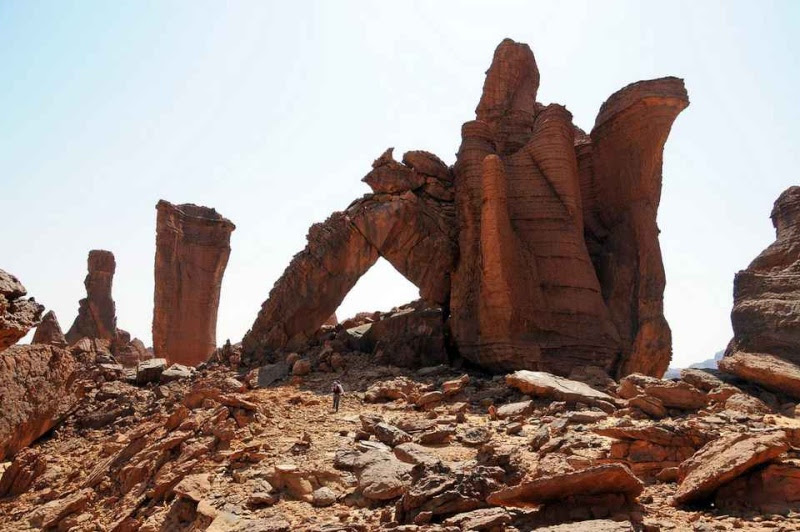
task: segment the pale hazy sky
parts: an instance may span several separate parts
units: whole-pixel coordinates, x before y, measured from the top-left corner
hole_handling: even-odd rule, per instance
[[[494,47],[505,37],[529,43],[541,71],[540,102],[566,104],[578,125],[589,131],[603,99],[630,82],[668,75],[684,77],[692,104],[677,120],[665,150],[664,183],[659,222],[667,276],[666,315],[674,332],[674,366],[706,358],[727,344],[734,272],[745,267],[775,236],[768,215],[779,192],[798,181],[800,133],[800,2],[621,2],[553,2],[157,1],[0,1],[0,267],[18,275],[34,297],[56,312],[65,330],[76,316],[89,249],[112,249],[118,264],[114,287],[119,325],[150,344],[156,204],[159,199],[212,206],[237,224],[219,312],[218,341],[240,339],[292,255],[304,248],[306,229],[369,190],[360,180],[384,148],[430,150],[452,164],[460,141],[460,124],[472,118]],[[344,302],[340,316],[362,310],[387,309],[416,297],[416,290],[385,262],[370,270]]]

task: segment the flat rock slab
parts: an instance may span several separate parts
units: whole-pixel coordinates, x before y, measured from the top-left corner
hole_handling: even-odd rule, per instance
[[[537,532],[632,532],[634,529],[629,522],[620,522],[604,519],[599,519],[572,523],[568,523],[545,527],[536,528]]]
[[[610,493],[620,493],[632,497],[638,496],[644,490],[644,485],[631,471],[627,466],[620,464],[605,464],[557,475],[540,477],[528,482],[524,482],[516,486],[498,491],[490,495],[487,500],[490,504],[505,506],[522,506],[530,504],[537,504],[564,499],[571,496],[582,495],[594,495]]]
[[[724,357],[719,363],[719,367],[723,372],[734,375],[748,381],[754,382],[767,388],[788,394],[795,398],[800,399],[800,366],[779,357],[764,353],[750,353],[742,351],[738,351],[731,355]]]
[[[745,434],[732,434],[713,441],[705,446],[679,466],[679,485],[674,497],[674,504],[679,505],[708,498],[720,487],[758,465],[769,461],[784,453],[790,448],[785,432],[781,431],[753,435]]]
[[[546,372],[520,370],[506,376],[506,384],[517,389],[526,394],[539,397],[548,397],[557,400],[572,402],[590,402],[602,401],[614,404],[614,399],[609,395],[594,389],[584,383],[553,375]]]

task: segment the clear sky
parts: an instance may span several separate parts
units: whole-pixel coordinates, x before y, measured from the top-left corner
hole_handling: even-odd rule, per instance
[[[87,251],[97,248],[113,250],[118,264],[114,287],[119,326],[151,344],[156,201],[210,205],[237,224],[219,310],[218,341],[239,340],[292,256],[304,247],[307,228],[369,190],[360,180],[384,148],[430,150],[452,164],[460,141],[460,124],[472,118],[493,49],[506,36],[532,45],[541,72],[540,102],[566,104],[577,124],[588,131],[604,98],[630,82],[669,75],[685,78],[692,105],[677,119],[665,151],[663,198],[658,218],[667,277],[666,314],[674,332],[674,366],[711,357],[729,341],[733,272],[745,267],[775,236],[768,215],[779,192],[798,181],[800,133],[800,2],[446,1],[427,2],[283,1],[0,1],[0,267],[18,275],[33,296],[57,314],[64,330],[73,322],[83,290]],[[416,289],[383,261],[366,274],[344,302],[339,315],[390,307],[416,298]]]

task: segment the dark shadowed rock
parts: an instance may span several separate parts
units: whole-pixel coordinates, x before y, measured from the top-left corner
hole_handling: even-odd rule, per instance
[[[12,345],[27,334],[30,329],[39,323],[44,307],[35,302],[33,298],[25,299],[26,290],[16,277],[0,269],[0,351]]]

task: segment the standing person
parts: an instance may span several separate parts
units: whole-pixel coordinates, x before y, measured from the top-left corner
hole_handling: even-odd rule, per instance
[[[338,412],[340,400],[340,398],[344,391],[342,385],[338,380],[334,380],[332,385],[333,401],[333,407],[335,412]]]

